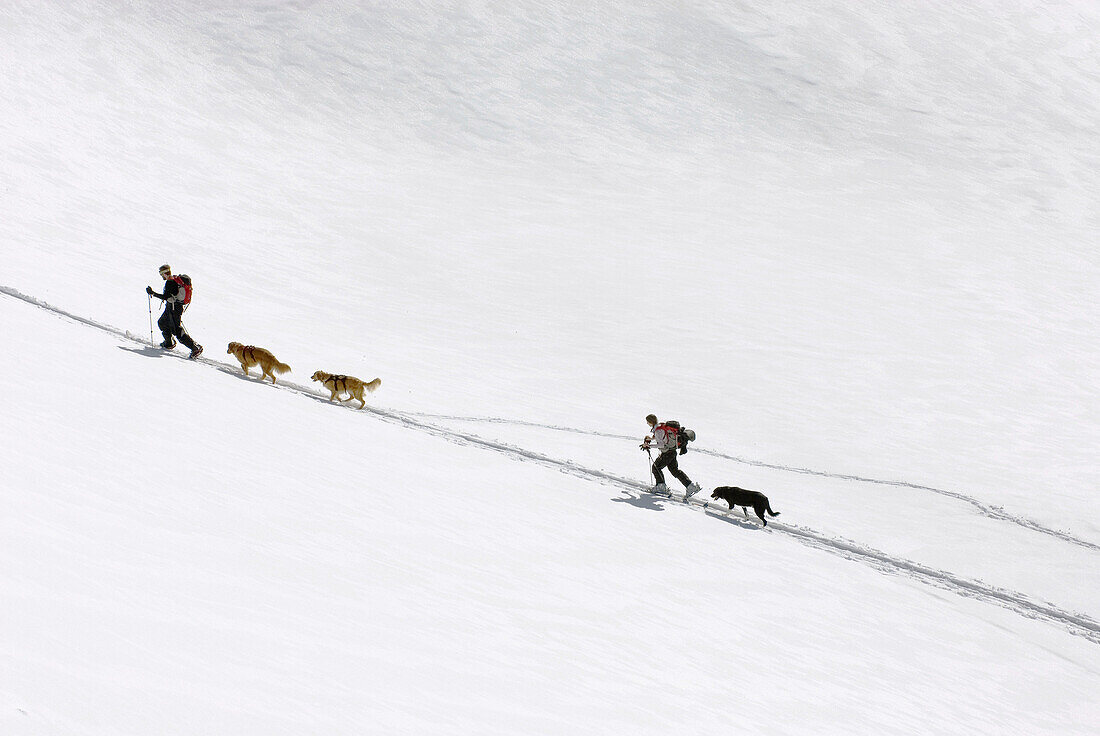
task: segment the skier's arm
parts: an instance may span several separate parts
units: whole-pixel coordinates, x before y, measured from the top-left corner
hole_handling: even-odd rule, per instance
[[[166,301],[177,296],[179,288],[175,281],[168,280],[165,285],[165,290],[163,294],[158,294],[157,292],[153,291],[151,287],[147,287],[147,293],[160,299]]]

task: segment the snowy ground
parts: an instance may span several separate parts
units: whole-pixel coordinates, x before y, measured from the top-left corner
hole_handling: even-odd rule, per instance
[[[0,11],[0,168],[0,378],[3,425],[0,734],[599,733],[1093,733],[1100,718],[1100,485],[1099,164],[1100,14],[1090,3],[928,4],[898,9],[829,1],[754,8],[742,3],[391,6],[248,3],[5,5]],[[636,450],[648,412],[682,420],[700,433],[683,467],[707,489],[732,484],[765,491],[782,515],[770,523],[645,495],[645,455]],[[166,260],[197,284],[186,322],[207,353],[195,363],[149,348],[144,290]],[[328,404],[307,378],[316,369],[384,379],[366,411]],[[224,348],[231,339],[266,346],[294,369],[276,388],[242,377]]]

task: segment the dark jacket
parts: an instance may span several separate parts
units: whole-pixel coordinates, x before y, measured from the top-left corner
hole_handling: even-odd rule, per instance
[[[181,322],[184,310],[183,299],[185,295],[177,281],[171,280],[165,281],[165,290],[163,294],[159,294],[153,291],[151,287],[147,287],[147,293],[164,301],[165,305],[164,311],[157,323],[166,340],[162,347],[170,347],[173,343],[171,338],[176,337],[186,346],[194,351],[197,345],[189,335]]]
[[[163,294],[158,293],[150,290],[150,294],[166,302],[167,305],[174,305],[182,296],[180,293],[180,287],[178,283],[171,278],[165,282],[165,290]]]

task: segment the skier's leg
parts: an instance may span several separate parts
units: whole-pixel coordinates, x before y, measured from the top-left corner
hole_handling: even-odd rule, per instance
[[[665,485],[664,477],[662,469],[667,463],[667,453],[662,452],[652,466],[652,470],[656,484],[659,485]]]
[[[174,336],[189,349],[193,351],[197,350],[197,345],[187,332],[182,322],[182,306],[178,305],[174,305],[170,309],[170,318],[169,318]]]
[[[161,347],[167,348],[171,348],[175,346],[175,340],[173,336],[174,326],[171,316],[171,308],[168,306],[158,320],[157,324],[164,338]]]
[[[182,323],[179,323],[176,335],[181,343],[185,345],[189,349],[193,351],[197,347],[194,341],[187,332]]]
[[[669,453],[669,459],[667,462],[668,467],[672,475],[678,479],[686,487],[690,486],[691,482],[689,477],[682,471],[678,468],[678,462],[675,449]]]

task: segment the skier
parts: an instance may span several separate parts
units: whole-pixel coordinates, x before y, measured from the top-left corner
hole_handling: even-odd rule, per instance
[[[190,359],[197,358],[203,352],[203,347],[194,341],[183,326],[182,317],[185,306],[189,304],[191,291],[190,280],[185,277],[173,276],[170,266],[166,264],[160,267],[159,271],[166,284],[163,295],[156,292],[147,285],[147,294],[158,298],[165,302],[164,311],[157,323],[165,339],[159,346],[166,349],[173,349],[176,345],[176,338],[191,350]]]
[[[652,463],[652,470],[656,483],[652,490],[654,494],[669,495],[668,489],[665,483],[662,468],[667,467],[673,476],[682,482],[685,487],[685,500],[690,498],[701,490],[700,484],[692,482],[688,476],[678,468],[677,452],[679,447],[678,436],[679,431],[677,427],[659,423],[656,415],[650,414],[645,418],[653,434],[645,437],[641,446],[645,450],[650,449],[651,445],[655,446],[659,453],[657,460]]]

